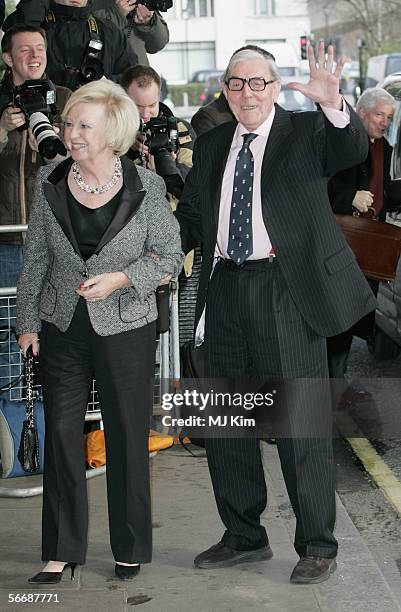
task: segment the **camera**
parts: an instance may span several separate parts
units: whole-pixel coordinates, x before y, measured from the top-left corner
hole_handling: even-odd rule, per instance
[[[101,79],[104,74],[104,68],[100,56],[104,44],[99,40],[93,40],[95,39],[89,41],[85,49],[81,62],[80,68],[68,66],[65,71],[64,78],[64,86],[65,86],[74,91],[80,86],[93,81]]]
[[[41,112],[34,112],[29,119],[29,125],[36,140],[38,145],[39,151],[43,158],[52,159],[59,154],[63,156],[67,154],[66,148],[60,138],[55,133],[47,116]]]
[[[167,117],[161,114],[160,116],[151,118],[147,123],[141,123],[141,131],[145,137],[144,143],[148,148],[150,154],[154,156],[156,171],[162,178],[177,174],[176,164],[169,153],[173,152],[177,152],[179,147],[178,136],[177,119],[173,116]]]
[[[55,110],[56,96],[56,90],[54,84],[48,80],[27,80],[22,84],[14,87],[13,92],[12,105],[20,109],[24,114],[27,121],[26,125],[22,126],[21,130],[27,129],[30,115],[36,112],[41,112],[49,116]]]
[[[30,127],[37,141],[39,150],[42,156],[48,159],[52,159],[58,154],[65,156],[67,152],[65,147],[60,138],[57,136],[52,128],[49,118],[56,112],[56,90],[54,84],[49,80],[27,80],[23,84],[14,87],[13,94],[12,105],[21,109],[25,116],[27,122],[18,130],[22,131]]]
[[[136,4],[140,4],[146,7],[150,11],[156,11],[165,12],[173,6],[173,0],[137,0]]]

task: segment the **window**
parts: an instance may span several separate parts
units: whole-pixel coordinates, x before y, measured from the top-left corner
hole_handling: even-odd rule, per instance
[[[157,55],[157,64],[154,62],[158,72],[163,74],[167,81],[189,81],[194,72],[202,70],[215,68],[215,43],[211,41],[199,42],[189,42],[187,43],[170,43],[161,51]]]
[[[201,17],[214,17],[214,0],[187,0],[186,8],[183,8],[183,13],[187,15],[188,18]]]
[[[255,15],[260,16],[275,16],[276,12],[276,0],[255,0]]]

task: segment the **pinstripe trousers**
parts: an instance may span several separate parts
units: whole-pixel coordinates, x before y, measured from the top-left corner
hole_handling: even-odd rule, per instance
[[[295,305],[280,271],[279,262],[266,260],[247,262],[242,266],[220,260],[216,266],[209,285],[206,311],[205,334],[209,377],[268,377],[296,379],[327,379],[326,339],[317,334],[306,324]],[[296,421],[290,437],[278,438],[277,443],[282,470],[288,493],[296,518],[295,549],[300,556],[313,555],[324,557],[335,557],[337,552],[337,543],[333,533],[335,521],[335,481],[331,437],[297,437]],[[242,438],[211,439],[206,440],[207,457],[219,514],[226,528],[223,540],[231,548],[243,550],[257,548],[268,543],[267,531],[260,523],[260,516],[267,505],[267,493],[258,439]],[[319,406],[312,406],[305,397],[296,397],[297,413],[310,420],[331,414],[329,386]]]

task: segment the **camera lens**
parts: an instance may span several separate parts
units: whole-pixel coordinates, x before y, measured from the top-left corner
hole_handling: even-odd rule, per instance
[[[67,152],[65,147],[60,138],[55,133],[48,118],[44,113],[36,112],[31,115],[29,119],[29,124],[38,145],[39,151],[44,158],[53,159],[58,154],[65,156]]]

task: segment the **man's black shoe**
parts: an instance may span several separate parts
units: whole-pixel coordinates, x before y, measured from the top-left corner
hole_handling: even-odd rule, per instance
[[[335,558],[329,558],[313,556],[305,556],[300,559],[293,571],[290,578],[290,582],[296,584],[314,584],[322,582],[328,579],[332,573],[336,570],[337,566]]]
[[[273,553],[269,545],[264,546],[260,548],[249,550],[239,550],[233,549],[227,546],[221,541],[207,550],[197,556],[194,561],[195,568],[208,569],[223,567],[230,567],[241,563],[254,562],[271,559],[273,555]]]

